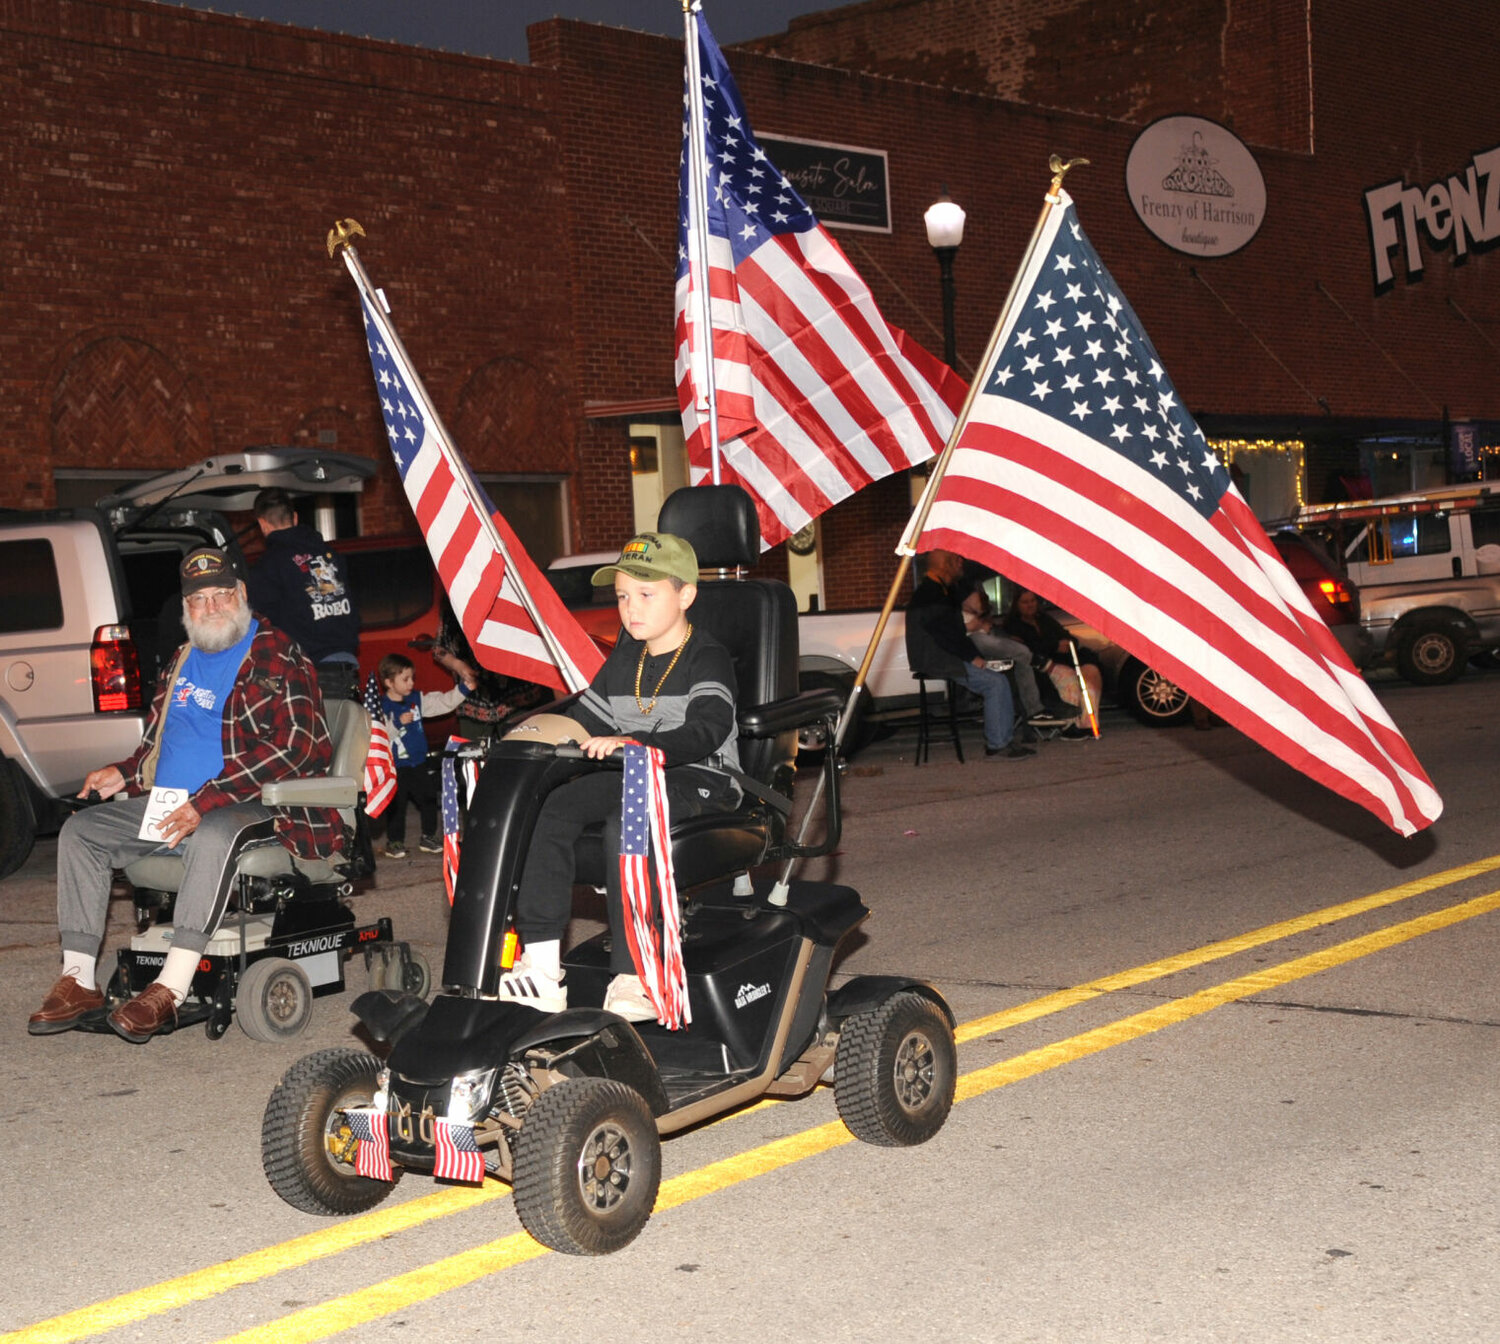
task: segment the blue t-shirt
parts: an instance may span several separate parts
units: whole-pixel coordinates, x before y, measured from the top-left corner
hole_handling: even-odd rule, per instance
[[[253,618],[248,632],[240,642],[223,652],[207,653],[196,648],[191,649],[169,694],[170,710],[166,715],[155,779],[157,786],[181,788],[194,793],[207,781],[218,776],[223,768],[223,716],[238,674],[258,627]]]
[[[382,711],[389,725],[394,762],[397,769],[414,767],[426,761],[428,750],[422,715],[422,693],[414,691],[402,699],[394,699],[387,692],[382,695]],[[409,712],[412,716],[411,721],[403,724],[400,719]]]

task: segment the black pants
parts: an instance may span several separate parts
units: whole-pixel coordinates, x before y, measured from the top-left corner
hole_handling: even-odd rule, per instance
[[[438,758],[429,758],[419,765],[396,769],[396,791],[387,813],[386,836],[388,842],[404,844],[406,832],[406,815],[408,802],[415,804],[419,810],[422,837],[438,835]]]
[[[326,701],[341,699],[360,699],[359,667],[356,663],[340,660],[332,660],[317,664],[315,670],[322,698]]]
[[[611,970],[616,974],[636,973],[628,944],[618,857],[620,847],[622,775],[612,770],[584,776],[554,790],[543,805],[527,857],[518,896],[516,925],[523,943],[561,941],[571,913],[574,878],[574,844],[586,826],[603,821],[602,845],[610,926],[612,931]],[[669,817],[675,821],[709,811],[728,810],[735,805],[734,787],[694,769],[686,768],[665,773]]]

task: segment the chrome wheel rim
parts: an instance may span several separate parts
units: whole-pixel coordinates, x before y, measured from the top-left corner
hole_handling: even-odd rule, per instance
[[[611,1122],[605,1122],[594,1129],[585,1142],[578,1164],[578,1176],[581,1193],[587,1206],[596,1213],[608,1212],[616,1207],[627,1196],[633,1172],[633,1155],[629,1138],[622,1128]]]
[[[903,1038],[896,1052],[893,1068],[894,1093],[901,1106],[908,1111],[918,1111],[928,1100],[934,1092],[937,1059],[933,1044],[924,1032],[914,1031]]]

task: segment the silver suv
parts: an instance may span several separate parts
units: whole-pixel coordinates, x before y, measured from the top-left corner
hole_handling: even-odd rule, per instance
[[[140,739],[158,669],[176,642],[176,612],[179,559],[196,545],[218,545],[239,557],[238,541],[221,511],[248,510],[260,488],[275,484],[301,495],[358,491],[376,466],[366,458],[270,447],[217,456],[104,498],[96,508],[41,511],[0,510],[0,878],[16,870],[30,853],[37,833],[56,829],[88,770],[129,755]]]
[[[1447,487],[1425,492],[1333,505],[1305,506],[1296,517],[1296,526],[1319,537],[1345,564],[1360,593],[1361,621],[1371,635],[1373,656],[1392,659],[1401,676],[1416,684],[1442,684],[1460,676],[1469,657],[1500,647],[1500,483],[1489,482]]]

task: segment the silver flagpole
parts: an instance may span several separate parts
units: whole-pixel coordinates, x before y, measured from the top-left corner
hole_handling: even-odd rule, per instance
[[[340,221],[327,237],[330,256],[342,247],[345,264],[365,300],[384,341],[413,394],[420,399],[439,446],[495,550],[500,554],[509,574],[515,575],[512,557],[485,504],[484,497],[467,464],[450,439],[401,340],[387,320],[384,306],[358,256],[351,237],[364,232],[353,219]],[[532,596],[523,583],[516,581],[512,586],[571,691],[582,690],[588,683],[535,608]]]
[[[690,299],[697,311],[697,326],[704,365],[711,452],[711,482],[720,484],[720,441],[717,412],[715,359],[710,290],[709,244],[706,177],[708,170],[698,27],[699,0],[683,0],[687,81],[688,154],[687,176],[689,200],[688,226]]]

